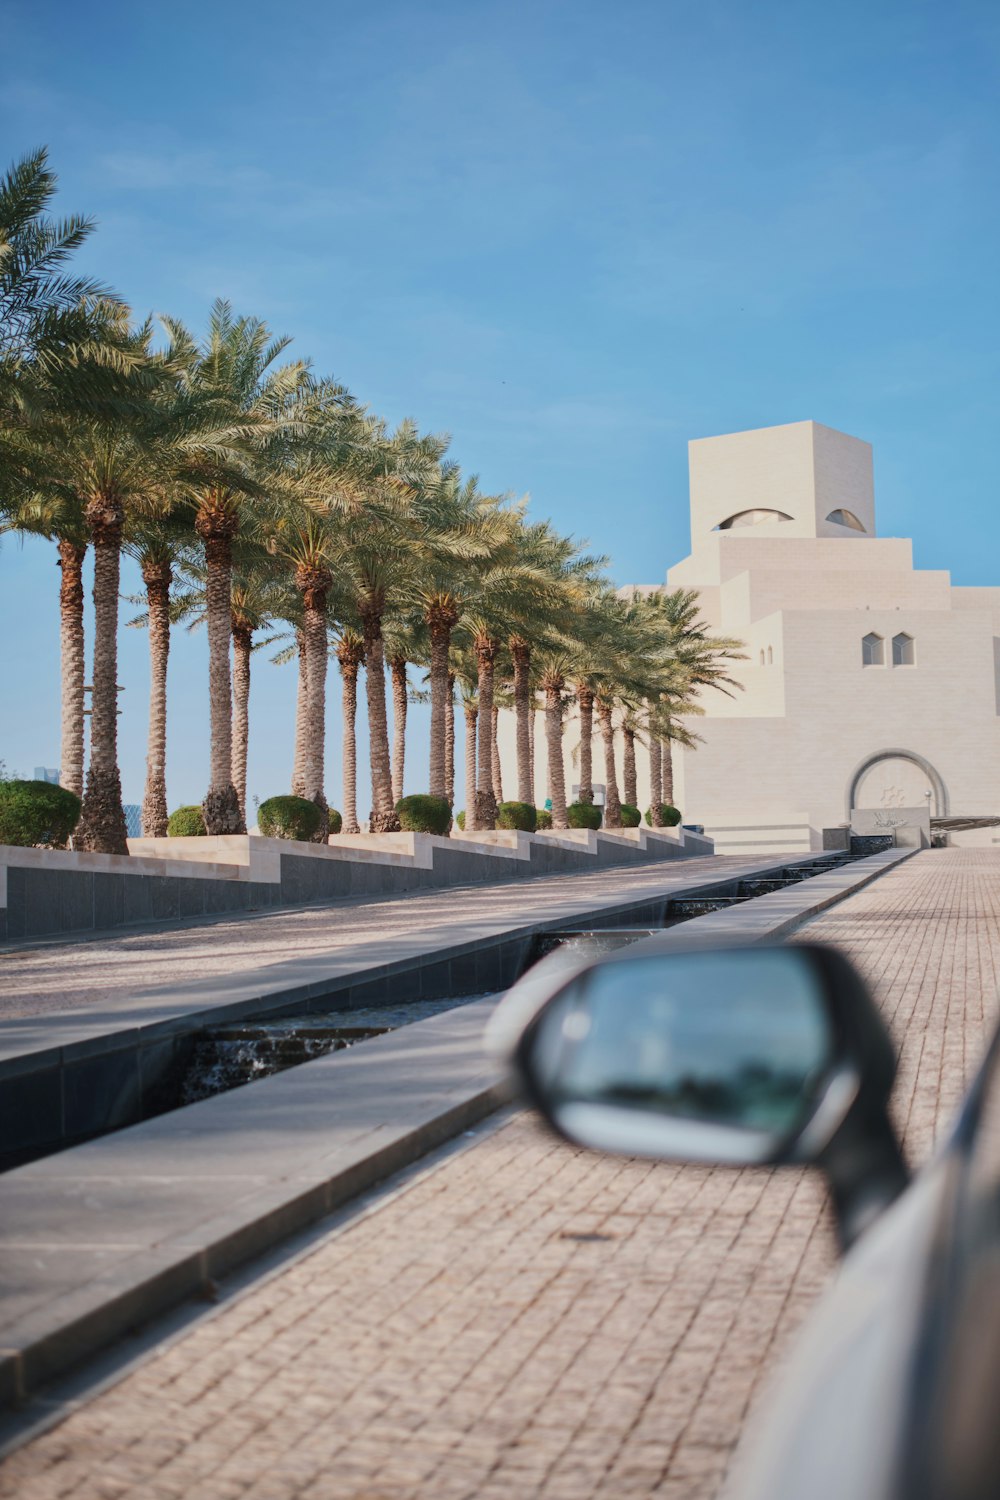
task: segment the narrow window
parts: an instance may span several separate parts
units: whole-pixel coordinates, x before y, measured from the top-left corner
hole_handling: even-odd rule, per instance
[[[869,633],[862,640],[862,660],[864,666],[884,666],[884,639],[876,633]]]
[[[722,521],[713,529],[721,531],[768,523],[789,521],[793,518],[786,513],[775,509],[756,508],[735,513]]]
[[[915,665],[914,639],[905,632],[895,635],[892,642],[892,657],[894,666]]]
[[[761,649],[759,655],[759,664],[764,667],[765,664],[765,653],[763,649]]]
[[[767,649],[767,659],[768,665],[773,664],[773,651],[770,645]]]

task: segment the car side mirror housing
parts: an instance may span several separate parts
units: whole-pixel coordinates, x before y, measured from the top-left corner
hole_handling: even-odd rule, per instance
[[[740,1166],[811,1162],[821,1166],[830,1180],[841,1243],[846,1247],[904,1188],[908,1175],[886,1110],[897,1062],[884,1024],[862,980],[843,954],[821,945],[686,948],[657,954],[647,942],[568,974],[564,964],[543,962],[516,984],[498,1008],[490,1028],[492,1046],[507,1056],[527,1097],[560,1135],[577,1145],[626,1155]]]

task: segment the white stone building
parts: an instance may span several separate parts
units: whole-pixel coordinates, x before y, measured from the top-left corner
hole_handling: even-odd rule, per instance
[[[675,798],[685,821],[703,824],[721,853],[821,848],[823,829],[845,824],[852,808],[929,807],[931,816],[1000,814],[1000,588],[954,587],[945,571],[914,571],[910,541],[876,536],[871,447],[860,440],[810,421],[693,441],[689,445],[692,554],[668,571],[667,586],[697,589],[704,618],[714,632],[743,639],[748,659],[733,670],[745,689],[730,698],[712,690],[702,697],[706,716],[689,722],[704,742],[694,751],[675,750]],[[536,732],[536,799],[541,806],[547,792],[541,719]],[[514,785],[513,731],[506,725],[501,738],[505,780]],[[567,790],[575,779],[576,721],[566,727]],[[999,842],[997,830],[984,829],[952,836],[960,842]],[[639,751],[639,797],[644,809],[649,803],[648,764]],[[601,745],[594,735],[594,778],[601,780]]]

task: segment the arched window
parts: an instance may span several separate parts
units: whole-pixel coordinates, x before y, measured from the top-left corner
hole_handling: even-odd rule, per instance
[[[914,639],[908,633],[902,632],[893,637],[892,646],[892,654],[893,666],[915,665]]]
[[[765,653],[762,647],[759,654],[759,664],[764,667],[765,664]]]
[[[862,658],[863,666],[883,666],[885,662],[883,638],[876,633],[869,633],[862,640]]]
[[[767,649],[767,659],[768,665],[773,664],[773,649],[769,646]]]
[[[842,508],[838,508],[829,513],[826,518],[827,521],[865,533],[866,529],[859,519],[852,511]]]
[[[776,521],[790,521],[792,517],[778,510],[757,508],[743,511],[733,514],[719,524],[715,529],[720,531],[751,526]]]

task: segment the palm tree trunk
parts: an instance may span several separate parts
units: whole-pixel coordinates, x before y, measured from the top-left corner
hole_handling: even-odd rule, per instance
[[[615,762],[614,729],[611,704],[598,697],[596,702],[597,714],[604,746],[605,800],[603,823],[606,828],[618,828],[622,826],[620,801],[617,784],[617,776]]]
[[[498,643],[490,637],[479,637],[475,644],[478,669],[477,691],[479,711],[479,721],[476,805],[476,829],[482,831],[495,829],[497,804],[493,788],[493,707],[494,675]]]
[[[58,544],[58,565],[61,570],[60,603],[61,691],[61,785],[82,798],[84,786],[84,690],[85,668],[84,641],[84,592],[82,572],[87,547],[63,539]]]
[[[148,557],[142,566],[142,573],[147,597],[150,670],[150,691],[147,745],[146,779],[141,814],[142,837],[151,838],[166,838],[168,815],[165,778],[167,711],[167,676],[170,640],[170,591],[173,574],[171,563],[163,558]]]
[[[624,749],[623,776],[624,796],[624,802],[631,806],[638,806],[636,758],[635,751],[635,730],[626,725],[623,729]]]
[[[532,767],[532,742],[533,734],[530,677],[530,647],[526,641],[517,638],[510,645],[513,667],[513,689],[516,735],[516,752],[518,800],[534,806]]]
[[[465,729],[465,775],[466,831],[474,831],[478,826],[476,820],[477,792],[477,775],[476,770],[477,748],[478,707],[472,700],[465,700],[464,705]]]
[[[577,800],[590,804],[594,803],[594,796],[592,780],[592,748],[594,693],[589,687],[579,686],[578,693],[580,736],[580,787]]]
[[[674,775],[672,755],[672,741],[665,737],[662,741],[662,800],[664,804],[674,806]]]
[[[369,725],[369,744],[372,794],[371,832],[398,831],[400,826],[393,799],[386,708],[384,649],[381,629],[381,612],[370,607],[363,611],[363,630],[365,647],[366,684]]]
[[[529,725],[528,758],[530,793],[528,800],[530,804],[535,805],[535,709],[532,702],[529,708]]]
[[[356,792],[357,784],[356,718],[357,706],[357,681],[362,649],[342,640],[337,652],[342,675],[343,761],[343,793],[342,826],[345,834],[358,834],[360,830],[357,814]]]
[[[451,632],[457,620],[457,610],[434,604],[425,611],[425,619],[429,627],[431,644],[430,667],[430,692],[431,698],[429,787],[431,795],[447,797],[447,716],[451,713],[452,733],[454,737],[453,706],[448,710],[449,692],[453,691],[454,679],[449,670],[449,656]],[[452,771],[452,801],[454,780]]]
[[[405,658],[395,657],[390,661],[394,717],[392,753],[392,790],[394,805],[404,796],[405,742],[408,698],[407,663]]]
[[[324,789],[325,757],[326,678],[328,657],[327,634],[327,592],[332,581],[329,571],[322,567],[301,565],[296,569],[295,580],[303,600],[303,629],[306,647],[308,704],[303,795],[320,809],[321,822],[311,841],[326,845],[329,835],[328,806]]]
[[[450,807],[454,808],[455,776],[455,729],[454,696],[455,676],[448,672],[445,706],[445,787],[444,794]]]
[[[568,829],[562,737],[562,690],[560,685],[550,682],[545,684],[545,729],[552,819],[553,829]]]
[[[206,829],[209,835],[243,834],[247,831],[232,778],[232,700],[230,662],[232,543],[238,527],[238,518],[214,492],[199,508],[194,525],[205,546],[206,576],[206,619],[209,651],[210,779],[203,806]]]
[[[492,713],[491,739],[492,743],[492,785],[495,799],[498,806],[503,802],[502,768],[499,750],[498,737],[499,711],[498,706],[494,703]]]
[[[233,714],[232,779],[237,795],[242,818],[246,821],[246,804],[249,716],[249,704],[251,671],[252,631],[245,626],[233,625],[232,629],[233,645]]]
[[[308,666],[304,632],[301,627],[296,629],[298,673],[296,708],[294,756],[291,786],[291,794],[297,796],[304,796],[305,788],[305,773],[308,712]]]
[[[127,833],[123,809],[117,753],[117,645],[121,539],[124,516],[121,504],[112,497],[97,496],[88,503],[85,515],[94,549],[94,648],[92,678],[90,758],[82,809],[75,842],[81,848],[100,853],[128,854]]]
[[[662,746],[658,736],[649,724],[648,731],[650,778],[650,816],[651,826],[659,828],[663,826],[660,810],[662,799]]]

